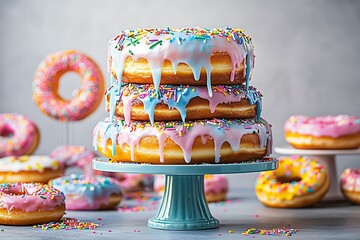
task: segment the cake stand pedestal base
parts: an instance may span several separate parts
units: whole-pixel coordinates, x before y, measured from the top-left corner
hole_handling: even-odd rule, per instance
[[[219,221],[212,216],[205,199],[204,190],[204,175],[187,176],[175,175],[166,175],[165,185],[163,198],[159,209],[157,215],[148,221],[148,227],[153,228],[171,230],[186,230],[207,229],[219,227]]]

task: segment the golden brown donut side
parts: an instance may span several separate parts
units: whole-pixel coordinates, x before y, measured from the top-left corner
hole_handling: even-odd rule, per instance
[[[29,171],[9,172],[2,172],[0,168],[0,183],[2,182],[15,183],[20,182],[25,183],[29,183],[33,182],[38,183],[48,183],[49,180],[52,179],[59,177],[63,174],[63,170],[61,169],[54,170],[52,169],[46,169],[45,168],[43,172],[35,171]]]
[[[113,209],[121,202],[122,198],[122,194],[116,194],[114,193],[110,195],[108,203],[104,204],[101,204],[101,205],[99,209],[100,210],[109,210]]]
[[[240,84],[245,82],[245,66],[246,60],[244,59],[242,63],[235,68],[234,77],[234,81],[230,81],[231,78],[232,64],[229,54],[225,52],[216,52],[210,59],[212,67],[211,78],[212,85],[217,85],[221,84],[225,85],[234,84]],[[195,80],[194,77],[193,71],[186,63],[181,63],[177,66],[175,75],[172,64],[169,60],[165,60],[163,65],[160,84],[173,84],[177,85],[181,84],[186,85],[207,85],[207,81],[206,72],[204,68],[201,71],[199,80]],[[150,67],[146,59],[142,58],[135,60],[131,57],[127,57],[125,60],[122,78],[122,82],[129,83],[134,83],[149,84],[153,83],[152,74]],[[112,68],[111,70],[112,74],[116,80],[117,78],[115,72]],[[109,66],[112,66],[111,62]]]
[[[257,112],[257,108],[256,104],[250,105],[248,99],[241,99],[240,102],[225,103],[221,103],[216,106],[215,112],[211,113],[208,100],[197,97],[191,99],[186,107],[186,120],[208,119],[217,118],[237,119],[246,118],[251,118],[255,117]],[[154,121],[181,121],[181,115],[177,109],[170,109],[165,103],[160,103],[156,105],[154,112]],[[131,119],[134,120],[149,121],[149,117],[147,112],[145,112],[143,103],[140,101],[134,101],[131,110]],[[124,117],[124,108],[121,101],[116,105],[115,112],[115,116]],[[109,111],[109,98],[107,98],[106,105],[106,110]]]
[[[45,223],[50,222],[54,222],[59,221],[62,217],[65,211],[65,204],[61,204],[63,205],[56,206],[53,210],[46,211],[26,212],[19,209],[12,209],[10,213],[9,213],[7,209],[1,208],[0,209],[0,224],[9,225],[31,225]]]
[[[347,199],[351,202],[355,204],[356,204],[360,205],[360,192],[350,191],[344,190],[346,189],[341,188],[342,193],[345,197]]]
[[[117,143],[116,148],[116,153],[114,157],[112,154],[112,146],[111,139],[107,139],[106,148],[102,148],[103,145],[102,140],[98,135],[97,142],[98,151],[106,157],[115,161],[124,162],[153,163],[151,164],[185,164],[184,154],[180,147],[170,138],[166,138],[164,145],[164,162],[160,163],[159,143],[157,137],[149,136],[144,137],[140,140],[139,145],[134,148],[134,161],[131,161],[131,148],[125,143],[121,148]],[[257,134],[246,134],[241,138],[239,150],[236,152],[231,149],[230,145],[226,142],[221,146],[220,153],[221,157],[219,163],[231,163],[244,161],[264,157],[266,154],[266,147],[261,148],[259,138]],[[197,137],[194,142],[192,149],[191,161],[189,164],[211,163],[215,163],[215,157],[214,142],[211,137],[207,137],[207,140],[205,144],[202,143],[201,137]]]
[[[221,191],[223,192],[217,193],[209,192],[205,193],[205,197],[207,202],[209,203],[212,202],[216,202],[225,201],[226,199],[227,191]]]
[[[360,144],[360,132],[354,134],[346,135],[335,138],[325,136],[319,137],[308,135],[303,135],[295,133],[289,131],[285,131],[285,138],[288,142],[290,144],[294,147],[300,149],[352,149],[359,148]]]

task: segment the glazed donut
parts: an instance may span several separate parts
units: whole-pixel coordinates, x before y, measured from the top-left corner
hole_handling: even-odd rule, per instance
[[[64,214],[65,210],[65,196],[58,190],[45,184],[33,183],[4,183],[0,185],[0,224],[9,225],[31,225],[59,221]]]
[[[84,146],[76,145],[66,145],[64,146],[59,146],[57,147],[51,152],[50,157],[58,160],[63,167],[64,168],[73,167],[75,166],[83,170],[85,175],[93,175],[94,171],[92,168],[92,160],[96,157],[98,157],[98,154]]]
[[[26,117],[22,115],[18,114],[12,114],[4,113],[0,115],[0,157],[15,155],[19,156],[20,155],[32,154],[36,149],[39,143],[40,134],[38,129],[36,125],[30,120]]]
[[[87,176],[81,175],[73,174],[69,176],[65,176],[52,180],[48,183],[65,194],[66,198],[66,210],[99,210],[112,209],[119,204],[122,199],[123,195],[122,189],[118,183],[115,179],[101,176]]]
[[[153,179],[152,175],[148,174],[130,174],[115,172],[103,172],[104,176],[110,177],[116,179],[118,183],[124,191],[126,193],[130,193],[149,190],[152,188],[153,180]]]
[[[230,163],[264,157],[270,154],[272,147],[272,137],[270,125],[263,119],[259,122],[254,119],[237,119],[233,120],[219,119],[191,121],[183,123],[181,122],[155,122],[154,126],[147,122],[134,121],[127,125],[122,119],[115,119],[113,123],[107,118],[97,124],[94,130],[93,146],[102,154],[113,161],[130,162],[164,164],[186,164],[209,163]]]
[[[349,168],[344,170],[341,176],[340,187],[343,194],[346,199],[355,204],[360,204],[360,169],[355,169]]]
[[[286,122],[284,127],[285,131],[285,138],[293,147],[301,149],[352,149],[360,147],[360,117],[343,115],[336,116],[309,117],[305,116],[291,116]]]
[[[33,85],[33,98],[38,107],[44,114],[61,121],[75,121],[83,119],[95,111],[101,102],[104,90],[104,82],[102,74],[98,66],[94,61],[84,54],[74,50],[68,50],[66,51],[59,51],[47,57],[39,66],[35,74]],[[77,96],[70,100],[63,99],[58,93],[59,83],[61,76],[69,71],[73,71],[80,75],[82,84]]]
[[[226,177],[221,175],[204,175],[204,188],[205,198],[208,203],[212,202],[216,202],[225,201],[228,190],[228,181]],[[156,175],[154,179],[154,191],[159,194],[162,195],[164,190],[165,180],[165,175]]]
[[[122,82],[127,82],[145,84],[154,84],[156,89],[162,84],[206,85],[210,96],[211,96],[211,85],[220,84],[238,84],[249,81],[252,67],[254,64],[254,48],[250,37],[245,34],[243,30],[239,29],[235,29],[227,27],[222,29],[218,28],[210,29],[206,28],[156,29],[147,29],[127,30],[120,33],[111,40],[109,44],[109,71],[112,75],[112,82],[117,81],[120,86]],[[114,88],[111,94],[118,94]]]
[[[254,88],[250,86],[248,97],[245,92],[245,86],[241,85],[220,85],[212,86],[213,97],[209,97],[207,90],[205,86],[192,86],[160,85],[157,92],[153,84],[129,84],[124,84],[121,88],[121,93],[117,99],[115,99],[116,105],[110,104],[111,100],[109,94],[107,97],[107,110],[113,115],[123,117],[128,124],[132,120],[150,121],[152,124],[156,121],[180,121],[201,119],[224,118],[232,119],[260,117],[261,107],[261,93]],[[113,84],[110,88],[115,86]]]
[[[320,201],[324,196],[329,188],[330,182],[327,172],[323,165],[309,158],[297,156],[290,156],[292,157],[279,158],[279,167],[277,170],[260,173],[257,179],[255,188],[257,196],[260,202],[269,207],[282,208],[294,208],[305,207],[313,205]]]
[[[28,182],[47,183],[51,179],[59,177],[63,172],[61,166],[58,161],[47,156],[24,155],[22,156],[8,156],[0,159],[0,182],[12,182],[10,183],[19,182]]]

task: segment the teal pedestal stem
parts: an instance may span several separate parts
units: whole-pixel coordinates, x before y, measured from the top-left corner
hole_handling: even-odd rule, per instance
[[[125,163],[113,163],[106,160],[95,158],[92,163],[95,170],[140,174],[140,173],[155,174],[165,174],[165,186],[163,198],[159,209],[155,217],[148,220],[148,226],[151,228],[167,230],[195,230],[217,228],[220,222],[212,216],[205,198],[204,189],[204,174],[220,174],[243,173],[266,171],[273,170],[278,168],[278,161],[274,158],[268,158],[253,160],[247,162],[226,164],[208,164],[186,165],[171,165],[149,164]]]
[[[207,204],[204,193],[204,175],[187,176],[181,175],[166,175],[165,180],[165,185],[163,198],[159,209],[157,215],[148,221],[148,226],[152,228],[172,230],[186,230],[207,229],[219,227],[219,221],[212,216]]]

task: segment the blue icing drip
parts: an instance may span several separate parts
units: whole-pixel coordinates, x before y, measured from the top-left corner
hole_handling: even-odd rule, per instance
[[[259,122],[260,118],[262,109],[262,101],[261,97],[258,92],[251,89],[247,91],[247,98],[249,101],[249,102],[251,105],[256,104],[257,108],[257,119]]]
[[[120,94],[121,92],[121,88],[122,84],[120,80],[116,85],[116,80],[110,73],[110,77],[111,81],[113,87],[109,90],[110,103],[109,104],[109,113],[110,121],[113,122],[117,100],[115,99],[119,99]]]
[[[153,126],[154,123],[154,111],[157,104],[161,102],[161,100],[157,98],[158,97],[152,98],[150,95],[148,96],[141,101],[143,101],[144,109],[147,113],[149,117],[150,121]]]
[[[247,98],[248,98],[251,105],[255,103],[256,103],[257,107],[257,119],[259,122],[262,109],[262,103],[261,98],[257,92],[253,91],[250,92],[249,89],[249,83],[252,65],[251,64],[252,59],[251,61],[250,51],[249,51],[246,57],[246,80],[245,84],[246,90],[245,88]]]
[[[186,116],[186,107],[191,99],[198,96],[198,92],[196,90],[194,91],[188,89],[190,88],[186,88],[181,91],[182,92],[177,92],[176,99],[176,101],[175,102],[173,98],[168,100],[167,104],[169,107],[170,108],[175,108],[179,111],[183,122],[185,122]]]

